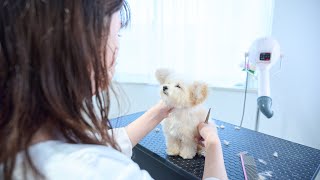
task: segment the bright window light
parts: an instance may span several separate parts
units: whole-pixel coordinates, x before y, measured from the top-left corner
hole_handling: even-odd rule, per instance
[[[245,74],[239,64],[244,61],[244,55],[253,41],[259,37],[271,35],[273,8],[274,0],[160,0],[128,0],[131,9],[132,21],[130,26],[122,32],[121,45],[115,79],[119,82],[150,83],[157,83],[154,77],[155,70],[160,67],[165,67],[173,69],[178,72],[186,73],[196,79],[206,81],[210,86],[227,87],[232,87],[236,85],[243,84],[245,80]]]

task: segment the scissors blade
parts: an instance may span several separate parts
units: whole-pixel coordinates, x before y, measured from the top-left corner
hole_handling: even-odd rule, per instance
[[[211,108],[210,107],[206,117],[205,123],[209,123],[208,122],[210,115]]]

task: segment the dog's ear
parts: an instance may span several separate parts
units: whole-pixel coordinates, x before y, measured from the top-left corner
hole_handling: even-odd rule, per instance
[[[157,79],[160,83],[160,84],[164,84],[169,75],[173,72],[172,71],[168,69],[162,68],[161,69],[157,69],[155,73],[155,75]]]
[[[199,82],[197,81],[193,83],[190,88],[190,96],[192,105],[196,105],[202,103],[207,98],[208,94],[208,85],[206,83],[202,82]]]

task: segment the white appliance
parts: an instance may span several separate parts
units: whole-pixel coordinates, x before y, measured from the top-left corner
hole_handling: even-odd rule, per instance
[[[278,43],[274,38],[270,37],[263,37],[265,38],[260,38],[254,41],[251,46],[248,53],[248,60],[250,64],[255,66],[258,74],[258,96],[257,103],[259,110],[268,118],[272,117],[274,113],[271,107],[272,105],[272,100],[270,92],[270,70],[273,65],[279,60],[281,56],[280,47]]]

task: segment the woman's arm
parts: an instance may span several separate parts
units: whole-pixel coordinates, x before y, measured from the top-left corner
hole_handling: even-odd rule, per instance
[[[225,167],[224,162],[222,150],[220,140],[218,143],[212,144],[207,144],[205,161],[205,165],[204,170],[203,179],[211,177],[215,177],[221,180],[228,180]]]
[[[161,101],[160,102],[151,108],[140,117],[125,127],[127,133],[131,141],[132,145],[133,146],[134,146],[145,136],[160,123],[163,119],[167,117],[171,110],[171,108],[167,106]]]
[[[198,127],[200,135],[204,140],[204,144],[206,151],[205,164],[204,168],[203,179],[213,177],[217,178],[221,180],[226,180],[228,179],[225,168],[222,150],[221,143],[219,138],[217,134],[215,125],[213,124],[200,123]]]

